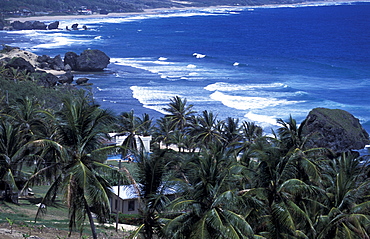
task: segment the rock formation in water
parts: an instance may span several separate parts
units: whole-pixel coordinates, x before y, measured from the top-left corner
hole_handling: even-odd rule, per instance
[[[303,123],[302,130],[302,135],[307,136],[308,140],[306,144],[307,148],[314,148],[321,147],[330,149],[335,153],[340,153],[355,150],[363,149],[370,142],[368,133],[363,129],[358,119],[351,114],[343,110],[338,109],[316,108],[311,110]]]

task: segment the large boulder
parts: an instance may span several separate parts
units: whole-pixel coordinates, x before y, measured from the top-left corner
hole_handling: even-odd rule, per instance
[[[51,63],[50,64],[52,69],[57,70],[59,71],[64,69],[64,64],[62,59],[60,55],[59,55],[55,56],[55,57],[51,59]]]
[[[308,140],[306,146],[310,148],[324,147],[330,149],[335,153],[340,153],[355,150],[363,149],[370,142],[368,133],[364,130],[359,122],[359,120],[349,113],[343,110],[338,109],[316,108],[309,113],[302,126],[302,135],[307,136]]]
[[[44,87],[51,87],[55,86],[58,82],[58,77],[50,73],[48,73],[41,71],[37,71],[34,73],[32,73],[32,76],[38,80],[37,82],[39,86],[40,85]]]
[[[80,71],[102,71],[110,62],[110,58],[103,52],[99,50],[84,50],[77,59],[77,69]]]
[[[86,83],[90,80],[88,78],[84,77],[80,78],[79,77],[76,81],[76,84],[79,85],[83,85],[88,84]]]
[[[58,29],[59,25],[59,21],[55,21],[55,22],[49,24],[47,28],[50,30]]]
[[[62,84],[71,84],[73,81],[74,77],[72,73],[70,72],[68,72],[64,74],[59,76],[58,82]]]
[[[77,70],[77,62],[78,54],[77,54],[74,52],[67,52],[64,57],[64,66],[69,65],[72,70]]]
[[[23,58],[21,57],[14,57],[4,66],[7,68],[12,68],[20,70],[24,70],[30,73],[35,72],[35,69],[33,65],[29,62]]]
[[[31,30],[33,29],[32,22],[28,21],[25,22],[15,21],[11,23],[11,27],[12,26],[14,30]]]
[[[28,21],[23,22],[17,21],[15,21],[11,23],[11,27],[12,26],[14,30],[46,30],[47,27],[45,23],[38,21],[32,21],[34,22]]]
[[[45,23],[38,21],[34,21],[32,24],[32,29],[37,30],[46,30],[47,26]]]

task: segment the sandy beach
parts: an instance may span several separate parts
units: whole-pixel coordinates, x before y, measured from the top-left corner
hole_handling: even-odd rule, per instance
[[[335,4],[347,3],[354,2],[370,2],[370,0],[351,0],[341,1],[329,0],[327,1],[310,1],[292,4],[272,4],[268,5],[246,6],[224,6],[226,5],[203,7],[195,7],[173,8],[164,8],[146,9],[141,12],[112,13],[106,14],[77,15],[56,15],[50,16],[46,15],[40,16],[20,17],[16,17],[7,18],[5,19],[12,22],[14,21],[50,21],[78,19],[100,18],[119,17],[130,16],[134,15],[161,14],[167,11],[178,10],[203,9],[216,8],[234,8],[238,7],[245,8],[254,8],[277,7],[286,7],[318,5]]]

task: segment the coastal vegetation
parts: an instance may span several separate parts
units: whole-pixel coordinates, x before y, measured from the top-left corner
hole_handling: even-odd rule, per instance
[[[51,88],[41,87],[29,80],[24,80],[22,74],[9,80],[5,75],[0,75],[0,185],[4,195],[2,204],[18,203],[18,192],[38,185],[46,188],[40,205],[34,218],[38,220],[52,211],[65,210],[66,223],[71,233],[75,231],[82,233],[85,223],[89,225],[93,238],[99,238],[94,223],[113,222],[109,203],[110,187],[118,183],[120,177],[125,184],[135,185],[141,203],[140,216],[134,222],[139,229],[131,235],[143,238],[308,238],[316,239],[337,238],[370,238],[370,166],[366,156],[361,156],[351,148],[338,152],[322,147],[312,147],[306,143],[324,136],[311,134],[302,134],[306,120],[299,125],[293,117],[276,120],[280,127],[269,135],[254,123],[231,118],[220,119],[210,111],[195,112],[192,105],[180,97],[171,98],[165,110],[167,114],[155,121],[148,115],[136,116],[134,110],[117,115],[100,108],[86,91],[55,86]],[[104,163],[107,155],[117,151],[134,156],[135,162],[123,164],[121,171]],[[137,147],[136,135],[152,135],[152,153],[148,154]],[[121,146],[108,146],[109,131],[128,136]],[[165,188],[172,188],[176,194],[170,195],[165,193]],[[344,122],[340,127],[350,127]]]

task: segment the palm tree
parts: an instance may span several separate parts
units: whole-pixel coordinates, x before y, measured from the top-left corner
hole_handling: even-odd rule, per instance
[[[209,150],[203,149],[199,157],[194,155],[191,159],[188,170],[184,171],[188,180],[183,182],[184,190],[184,196],[174,200],[171,204],[170,210],[179,214],[172,219],[164,220],[165,224],[163,231],[170,238],[198,238],[202,239],[209,238],[248,238],[253,237],[254,233],[250,226],[244,219],[248,210],[243,200],[239,197],[234,183],[235,181],[234,175],[239,173],[240,169],[235,163],[235,159],[230,159],[230,154],[220,147],[220,144],[212,144]]]
[[[236,147],[237,143],[241,141],[242,138],[240,133],[239,120],[231,117],[228,117],[222,125],[222,127],[221,134],[222,134],[224,139],[225,139],[226,146]]]
[[[359,166],[359,159],[352,155],[344,154],[329,162],[325,170],[326,179],[324,187],[326,188],[326,197],[322,198],[322,204],[326,208],[317,219],[316,226],[318,233],[316,238],[320,239],[335,238],[370,238],[370,199],[368,195],[370,187],[370,181],[367,175],[366,168]]]
[[[245,192],[244,197],[257,200],[265,204],[263,208],[257,215],[256,212],[250,213],[246,220],[252,222],[256,233],[267,238],[307,238],[311,234],[315,239],[316,233],[314,226],[315,217],[311,217],[309,212],[308,205],[318,205],[317,201],[317,195],[324,192],[320,188],[310,181],[306,182],[300,179],[298,165],[307,163],[308,159],[301,155],[303,152],[296,152],[286,156],[282,155],[280,149],[273,146],[267,147],[263,143],[263,151],[255,147],[259,144],[253,144],[254,150],[254,157],[257,163],[256,168],[256,179],[251,186],[251,188]],[[316,172],[320,169],[311,164],[306,173]]]
[[[93,213],[97,215],[98,219],[103,220],[109,217],[110,208],[109,203],[109,196],[111,192],[108,183],[104,178],[100,176],[99,170],[112,170],[111,168],[103,164],[101,159],[97,157],[97,151],[101,150],[105,136],[105,128],[109,125],[113,123],[114,118],[107,110],[101,110],[98,106],[91,104],[85,96],[81,96],[78,98],[64,100],[63,109],[57,113],[57,134],[50,140],[41,140],[34,142],[45,148],[45,155],[55,155],[55,158],[50,160],[48,167],[42,169],[29,179],[29,183],[31,183],[46,172],[46,169],[53,169],[55,174],[49,175],[52,182],[50,187],[42,201],[44,205],[52,205],[56,198],[57,192],[63,192],[69,209],[69,224],[70,232],[76,227],[82,232],[83,225],[87,215],[89,220],[93,238],[97,238],[94,222],[92,215]],[[36,219],[44,212],[42,208],[39,208]],[[50,150],[50,145],[54,146],[53,150]]]
[[[302,132],[303,127],[305,123],[305,121],[304,121],[298,126],[296,121],[290,114],[290,116],[287,122],[282,119],[278,119],[276,122],[282,126],[278,129],[278,137],[281,143],[281,150],[288,152],[297,148],[302,149],[304,149],[307,139],[308,136],[303,137]]]
[[[138,122],[140,126],[139,130],[139,134],[144,136],[148,136],[152,135],[152,134],[154,130],[154,126],[152,124],[152,120],[149,115],[150,114],[144,113],[142,116],[142,118],[138,118]]]
[[[178,96],[176,96],[171,99],[170,98],[170,103],[168,104],[168,108],[164,108],[164,110],[170,114],[166,115],[167,117],[171,118],[172,121],[175,126],[175,128],[183,132],[187,125],[190,118],[190,117],[196,112],[192,110],[193,106],[192,104],[188,105],[187,104],[187,99],[182,99]]]
[[[223,122],[217,120],[217,116],[213,115],[213,113],[206,110],[204,111],[203,111],[201,116],[193,117],[192,117],[191,121],[191,125],[189,128],[190,135],[194,136],[198,143],[202,145],[203,144],[207,146],[209,144],[216,142],[220,144],[224,144],[225,140],[222,136],[221,131],[221,126]]]
[[[154,135],[155,141],[159,143],[159,144],[164,143],[168,149],[169,146],[172,142],[171,136],[173,132],[174,128],[174,126],[171,119],[167,117],[163,117],[159,119],[158,119],[156,123],[155,131]]]
[[[137,180],[141,202],[140,213],[143,219],[143,223],[137,230],[136,234],[140,233],[146,239],[156,238],[160,233],[161,225],[159,218],[169,200],[166,195],[166,191],[171,187],[170,183],[166,180],[167,166],[164,155],[166,151],[159,151],[159,154],[152,154],[150,155],[145,153],[141,150],[136,157],[139,159],[137,163]]]
[[[127,155],[132,154],[138,151],[137,142],[136,138],[140,133],[143,126],[144,125],[148,123],[148,121],[143,121],[143,122],[134,114],[134,110],[129,111],[131,112],[123,112],[119,117],[119,122],[120,131],[121,131],[119,135],[125,135],[127,136],[125,140],[123,141],[121,149],[122,149],[122,157],[126,157]],[[141,141],[140,137],[138,138],[140,145],[142,145],[142,141]],[[145,115],[144,118],[145,120]]]
[[[5,120],[0,121],[0,182],[4,185],[6,194],[5,196],[6,200],[17,203],[17,199],[11,197],[14,192],[18,193],[18,188],[16,182],[20,180],[20,170],[26,156],[27,156],[26,147],[27,142],[24,137],[19,127],[15,126],[9,121]]]

